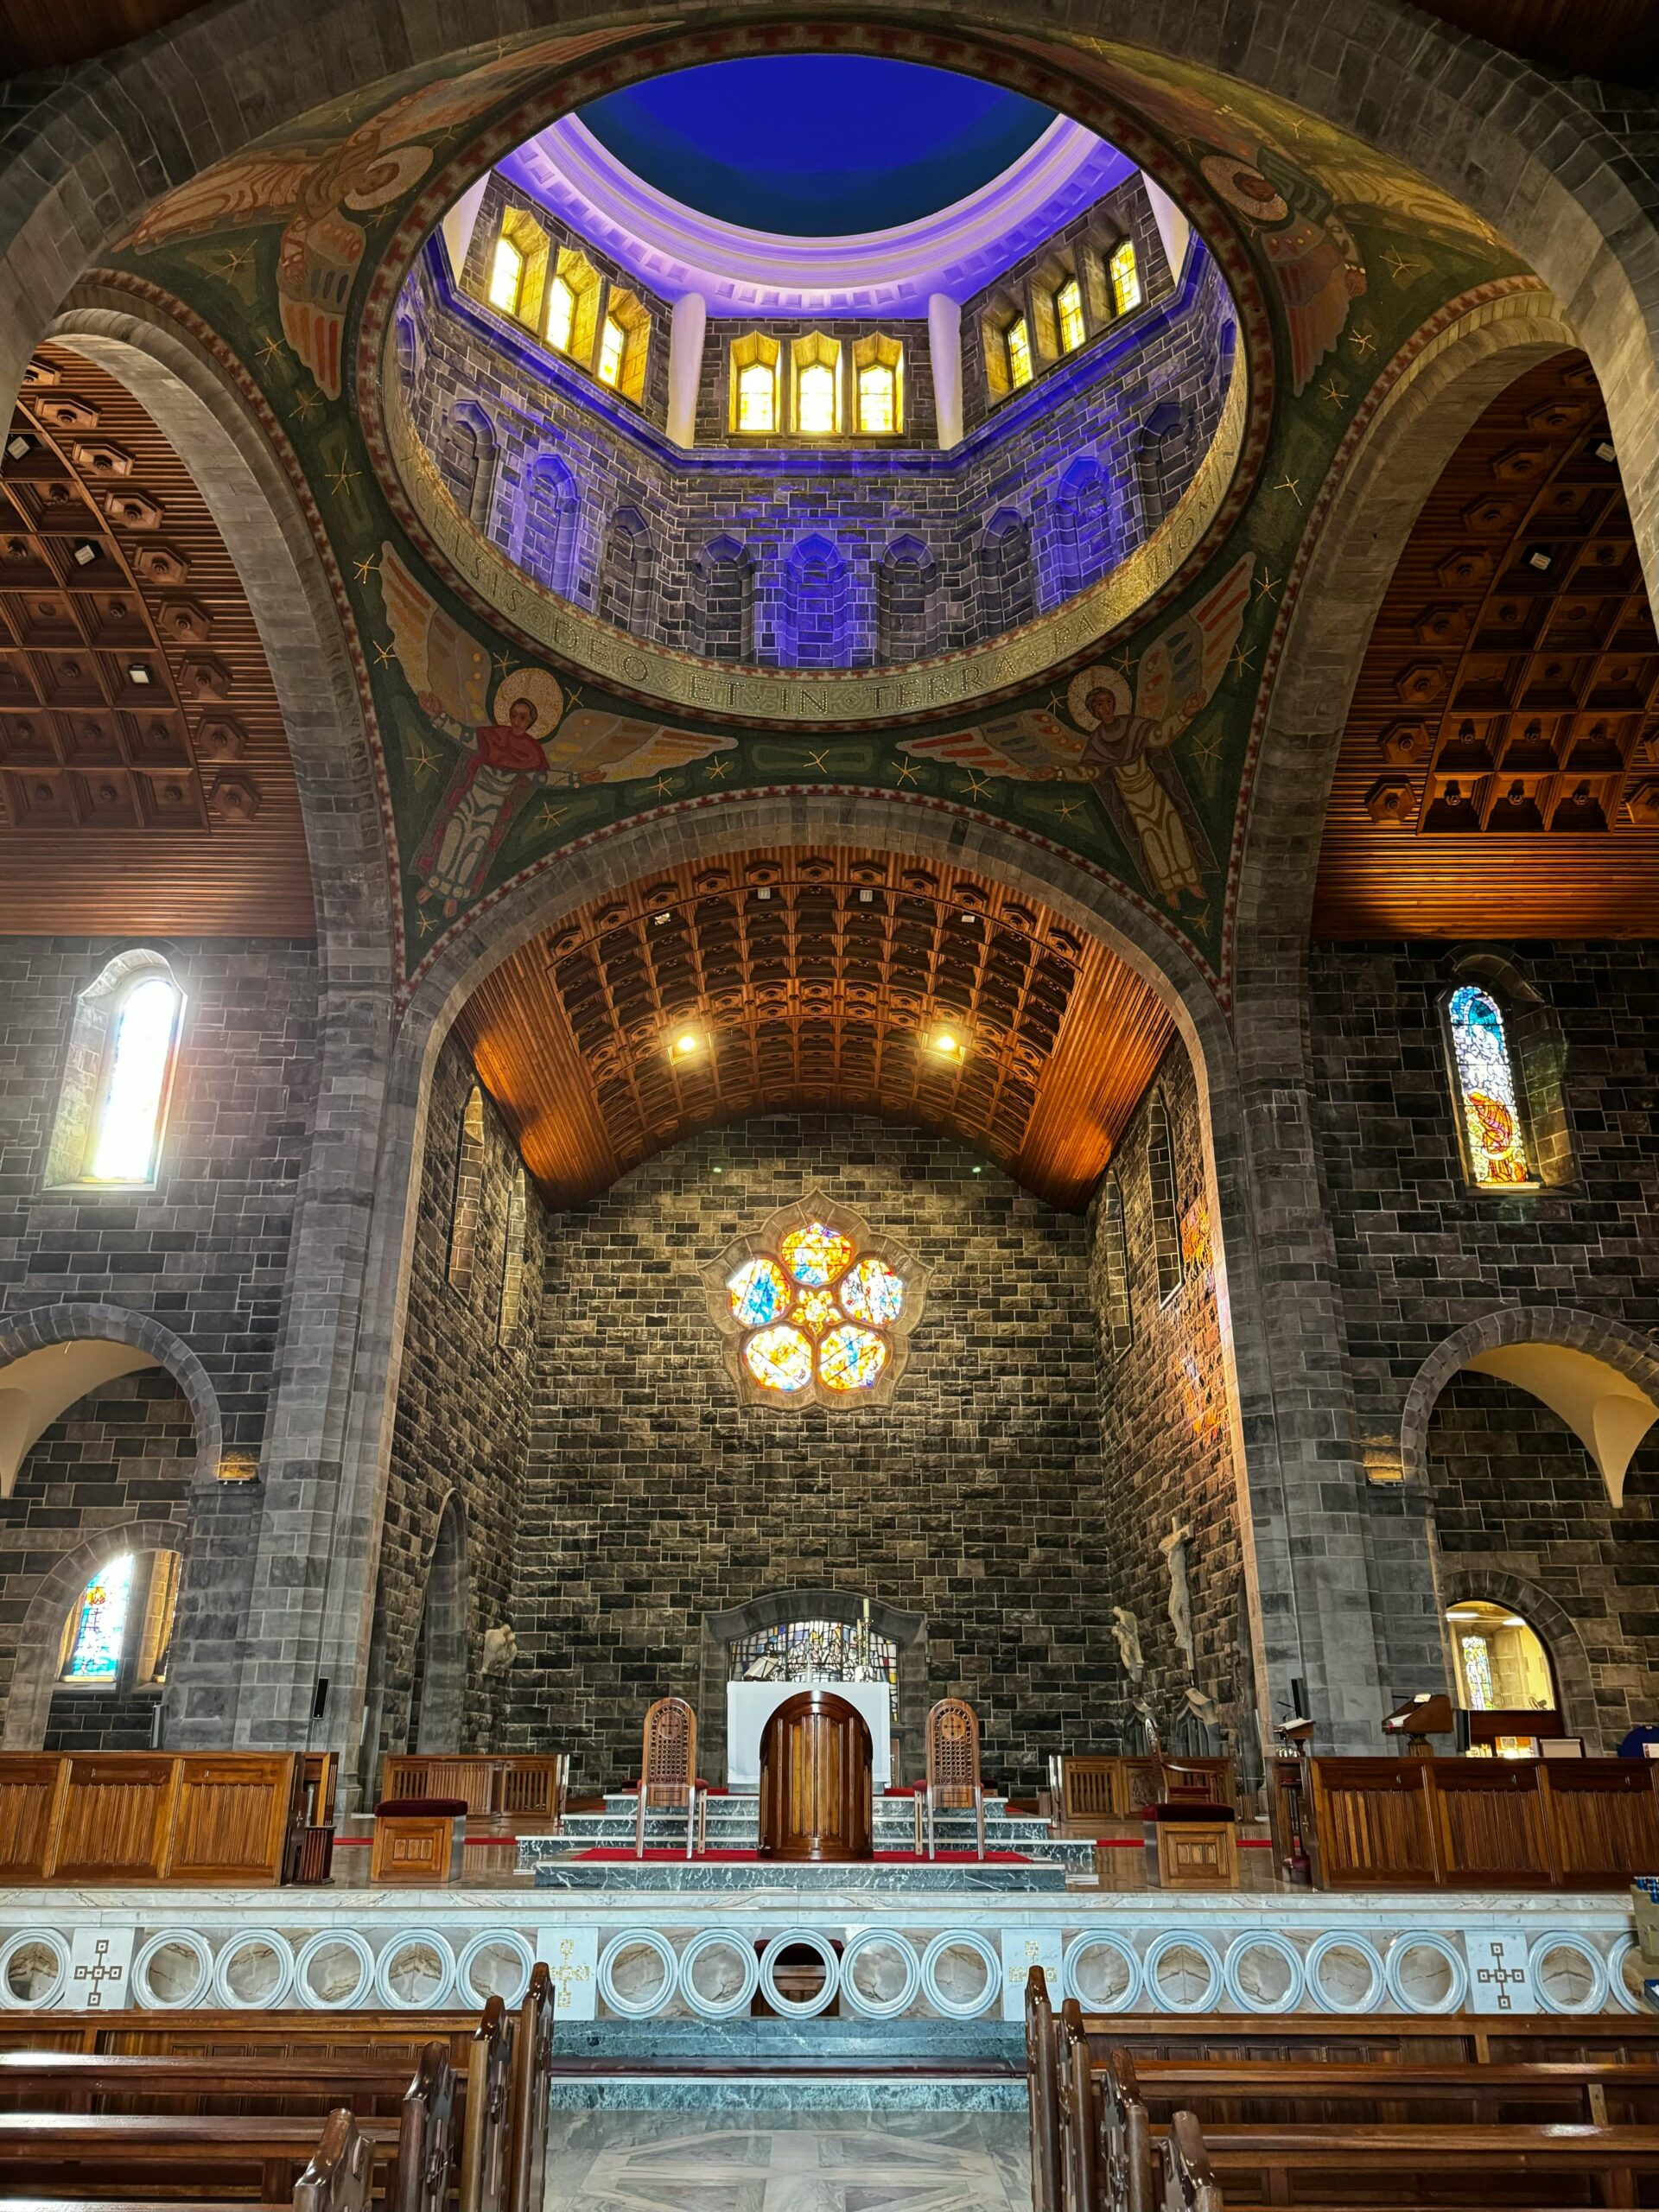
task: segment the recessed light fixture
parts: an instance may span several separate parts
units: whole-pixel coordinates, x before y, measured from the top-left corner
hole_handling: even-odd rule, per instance
[[[702,1040],[696,1032],[687,1030],[680,1033],[674,1038],[671,1048],[671,1054],[677,1058],[685,1058],[693,1055],[700,1049]]]
[[[653,918],[655,925],[659,926],[669,921],[672,917],[672,910],[669,909],[657,913]]]
[[[975,1165],[971,1170],[971,1173],[975,1176],[982,1175],[983,1172],[982,1165]]]
[[[75,542],[73,547],[73,557],[77,565],[82,567],[87,566],[100,557],[101,548],[94,542],[82,539]]]
[[[1594,458],[1605,464],[1610,464],[1617,459],[1616,448],[1607,437],[1602,437],[1596,442],[1592,448]]]
[[[20,432],[13,435],[7,442],[6,450],[8,456],[16,461],[20,461],[27,456],[34,448],[34,441],[26,434]]]
[[[136,686],[149,686],[152,681],[151,672],[146,664],[136,662],[129,664],[126,671],[130,682]]]
[[[963,1041],[954,1032],[947,1028],[936,1032],[931,1040],[931,1049],[944,1058],[958,1061],[963,1057],[965,1047]]]
[[[874,889],[867,887],[860,889],[858,895],[860,903],[867,904],[873,903],[874,896]]]
[[[772,887],[764,885],[757,887],[755,891],[755,897],[761,901],[770,900],[772,894]]]
[[[1552,551],[1548,546],[1535,544],[1525,549],[1522,557],[1525,565],[1540,573],[1548,571],[1553,564],[1554,556]]]
[[[716,1164],[712,1166],[711,1173],[718,1176],[725,1172],[722,1166]]]

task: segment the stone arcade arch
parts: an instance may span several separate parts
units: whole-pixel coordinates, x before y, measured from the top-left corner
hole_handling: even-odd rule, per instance
[[[452,1491],[444,1501],[438,1517],[423,1591],[416,1646],[415,1678],[410,1694],[409,1750],[423,1753],[452,1753],[460,1751],[467,1675],[468,1584],[465,1505],[459,1494]]]
[[[175,1379],[191,1414],[196,1447],[190,1476],[190,1503],[184,1531],[184,1591],[189,1588],[191,1557],[202,1513],[213,1510],[223,1450],[223,1427],[216,1394],[205,1367],[186,1343],[151,1317],[108,1304],[69,1302],[18,1315],[0,1325],[0,1394],[5,1392],[9,1370],[61,1353],[57,1387],[37,1384],[31,1393],[35,1414],[42,1414],[35,1436],[100,1382],[149,1366],[162,1368]],[[0,1644],[0,1700],[4,1704],[0,1746],[9,1750],[38,1749],[42,1740],[55,1679],[60,1634],[67,1609],[90,1577],[123,1552],[181,1548],[181,1528],[175,1522],[136,1517],[102,1525],[56,1554],[29,1597],[24,1616]],[[169,1723],[177,1709],[175,1689],[168,1688]],[[181,1621],[188,1600],[181,1593]]]
[[[353,1387],[357,1319],[381,1116],[380,1081],[392,1029],[393,935],[387,865],[363,711],[327,572],[296,490],[240,392],[206,348],[155,308],[87,284],[70,297],[48,333],[120,380],[142,402],[191,474],[237,566],[276,686],[304,822],[319,933],[318,1083],[308,1155],[295,1213],[258,1502],[267,1529],[315,1525],[350,1540],[334,1519],[344,1421]],[[192,1691],[172,1730],[178,1745],[303,1742],[314,1680],[294,1624],[312,1614],[328,1535],[310,1546],[297,1580],[292,1534],[219,1548],[181,1598],[174,1675]],[[245,1699],[240,1654],[227,1638],[197,1624],[227,1613],[247,1621],[249,1640],[276,1660]]]

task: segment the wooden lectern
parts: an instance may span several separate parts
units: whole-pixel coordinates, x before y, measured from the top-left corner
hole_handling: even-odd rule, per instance
[[[872,1856],[872,1747],[869,1730],[861,1714],[849,1701],[821,1688],[791,1697],[775,1710],[766,1725],[760,1751],[759,1856],[782,1859],[832,1861],[869,1859]]]

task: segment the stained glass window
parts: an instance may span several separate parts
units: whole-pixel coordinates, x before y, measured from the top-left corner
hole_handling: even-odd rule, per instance
[[[1072,276],[1061,285],[1055,296],[1054,308],[1061,348],[1067,353],[1076,350],[1084,342],[1085,328],[1081,286],[1077,279]]]
[[[872,1631],[865,1623],[806,1619],[780,1624],[736,1640],[728,1647],[730,1679],[766,1679],[812,1681],[887,1681],[897,1718],[897,1643]]]
[[[1028,327],[1024,319],[1020,317],[1009,326],[1005,336],[1010,385],[1015,388],[1027,385],[1032,381],[1033,369]]]
[[[91,1682],[112,1681],[118,1676],[132,1589],[135,1560],[130,1554],[113,1560],[86,1586],[71,1621],[60,1669],[62,1680]]]
[[[1450,995],[1447,1013],[1471,1179],[1478,1187],[1504,1187],[1527,1183],[1532,1177],[1523,1141],[1513,1069],[1502,1013],[1494,998],[1476,985],[1461,985]]]
[[[1124,239],[1113,251],[1109,263],[1109,273],[1116,310],[1119,315],[1130,312],[1141,303],[1142,295],[1135,251],[1132,240]]]
[[[855,1257],[852,1241],[823,1224],[814,1222],[785,1236],[780,1248],[780,1258],[796,1282],[810,1287],[825,1287],[836,1281]]]
[[[556,351],[567,352],[570,345],[575,320],[575,296],[572,287],[563,276],[556,276],[548,288],[547,343]]]
[[[89,1179],[138,1184],[153,1180],[174,1043],[182,998],[169,978],[152,973],[126,994],[116,1018],[104,1094],[99,1112]]]
[[[489,304],[507,315],[516,315],[518,309],[524,271],[524,257],[510,239],[502,237],[497,239],[492,266],[488,290]]]
[[[607,315],[603,326],[597,373],[600,382],[614,388],[619,383],[626,352],[626,336],[622,326]]]
[[[742,369],[738,378],[737,429],[745,432],[772,432],[776,427],[776,372],[770,364],[757,361]]]
[[[753,1252],[711,1280],[710,1288],[723,1284],[722,1304],[741,1335],[740,1358],[747,1376],[766,1394],[791,1398],[817,1386],[819,1403],[849,1400],[873,1389],[893,1360],[893,1334],[904,1324],[908,1291],[905,1274],[874,1253],[860,1254],[858,1234],[820,1217],[794,1215],[771,1252]]]
[[[824,362],[815,362],[800,370],[797,391],[797,429],[804,435],[833,435],[837,427],[836,383],[835,369]]]
[[[879,364],[862,368],[859,375],[858,404],[860,432],[868,435],[891,434],[896,428],[896,373],[891,366]]]
[[[1495,1705],[1490,1653],[1485,1638],[1478,1634],[1469,1634],[1460,1639],[1463,1675],[1470,1709],[1478,1711],[1492,1710]]]

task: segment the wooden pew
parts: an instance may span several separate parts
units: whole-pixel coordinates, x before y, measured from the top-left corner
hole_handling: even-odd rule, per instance
[[[1054,2018],[1045,1973],[1035,1967],[1028,1974],[1025,1994],[1025,2017],[1030,2159],[1033,2179],[1033,2212],[1059,2212],[1063,2201]]]
[[[1204,2126],[1349,2120],[1382,2124],[1526,2123],[1659,2126],[1659,2064],[1420,2065],[1313,2061],[1139,2060],[1122,2050],[1114,2053],[1106,2070],[1127,2096],[1142,2101],[1154,2120],[1168,2124],[1175,2110],[1190,2110]]]
[[[509,2109],[509,2137],[506,2202],[510,2212],[542,2212],[543,2195],[554,2047],[555,1996],[547,1964],[537,1962],[519,2012],[513,2039]]]
[[[1157,2212],[1224,2212],[1223,2196],[1210,2164],[1200,2126],[1192,2113],[1177,2113],[1163,2145],[1162,2189],[1159,2196]]]
[[[9,1885],[172,1883],[196,1885],[276,1884],[298,1869],[306,1826],[308,1797],[302,1755],[289,1752],[99,1752],[92,1753],[0,1753],[0,1879]]]
[[[257,2188],[263,2202],[289,2201],[318,2146],[316,2116],[264,2111],[234,2114],[142,2112],[120,2115],[35,2111],[0,2113],[0,2176],[46,2192],[68,2181],[90,2191],[130,2186],[134,2176],[174,2186],[187,2199],[216,2187]],[[377,2166],[390,2170],[385,2196],[387,2212],[447,2212],[454,2149],[454,2074],[442,2045],[433,2043],[424,2051],[395,2118],[353,2119]],[[268,2094],[281,2100],[282,2078],[264,2069]]]
[[[1623,2206],[1652,2203],[1659,2180],[1659,2129],[1561,2126],[1374,2126],[1346,2124],[1248,2128],[1214,2127],[1199,2132],[1211,2187],[1227,2208],[1266,2204],[1356,2212],[1408,2206],[1528,2209],[1585,2204]],[[1171,2130],[1156,2132],[1166,2175],[1171,2164],[1162,2149]]]
[[[323,2124],[321,2143],[297,2181],[291,2199],[292,2212],[370,2212],[375,2146],[347,2110],[332,2112]],[[0,2197],[0,2212],[179,2212],[181,2199],[36,2197]],[[240,2198],[218,2202],[195,2196],[187,2199],[190,2212],[249,2212],[251,2199]]]

